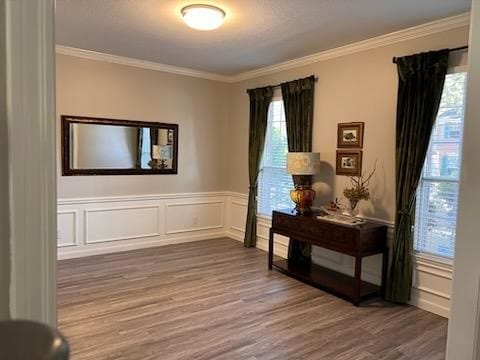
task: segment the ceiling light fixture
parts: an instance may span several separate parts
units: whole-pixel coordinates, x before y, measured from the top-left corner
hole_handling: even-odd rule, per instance
[[[181,11],[183,18],[185,22],[188,26],[197,30],[205,31],[212,30],[219,28],[222,24],[224,20],[226,14],[223,10],[217,7],[209,5],[194,4],[184,7]]]

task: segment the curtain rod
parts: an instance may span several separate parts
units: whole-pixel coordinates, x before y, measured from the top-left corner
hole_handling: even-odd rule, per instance
[[[281,82],[280,84],[272,85],[273,88],[277,88],[281,87]],[[316,82],[318,82],[318,77],[315,77],[314,80]]]
[[[464,45],[466,46],[462,46],[454,48],[448,49],[449,52],[452,52],[464,50],[468,49],[468,45]],[[396,64],[397,57],[393,57],[392,62]]]
[[[273,85],[269,85],[272,86],[270,87],[277,88],[281,87],[281,82],[280,84]],[[318,82],[318,78],[319,77],[315,76],[314,81],[317,82]],[[264,86],[267,87],[269,86]],[[248,93],[248,90],[247,91]]]

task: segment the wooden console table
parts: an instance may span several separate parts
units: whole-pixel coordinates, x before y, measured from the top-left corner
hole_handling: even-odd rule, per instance
[[[270,270],[274,268],[299,280],[349,300],[357,307],[362,299],[376,295],[384,296],[387,276],[388,256],[388,250],[386,237],[387,227],[369,222],[353,227],[329,222],[315,218],[319,213],[313,213],[309,215],[295,215],[288,212],[274,211],[272,218],[272,226],[270,230],[268,266]],[[275,233],[294,239],[354,257],[355,261],[354,277],[349,276],[315,264],[298,264],[284,259],[273,262],[274,238]],[[381,287],[361,280],[362,258],[377,254],[383,254],[382,275],[382,283]]]

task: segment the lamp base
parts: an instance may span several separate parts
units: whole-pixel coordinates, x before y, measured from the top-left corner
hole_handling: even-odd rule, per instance
[[[147,164],[153,169],[166,169],[167,167],[166,160],[164,159],[153,159]]]
[[[296,205],[296,210],[298,214],[303,215],[307,214],[311,212],[311,208],[313,201],[315,198],[315,191],[311,189],[311,185],[296,185],[294,189],[290,191],[290,196],[292,200]]]

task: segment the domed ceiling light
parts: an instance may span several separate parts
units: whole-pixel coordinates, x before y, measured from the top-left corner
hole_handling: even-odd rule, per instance
[[[181,11],[183,19],[188,26],[192,28],[197,30],[206,31],[213,30],[219,28],[222,24],[224,20],[226,14],[223,10],[217,7],[209,5],[195,4],[184,7]]]

